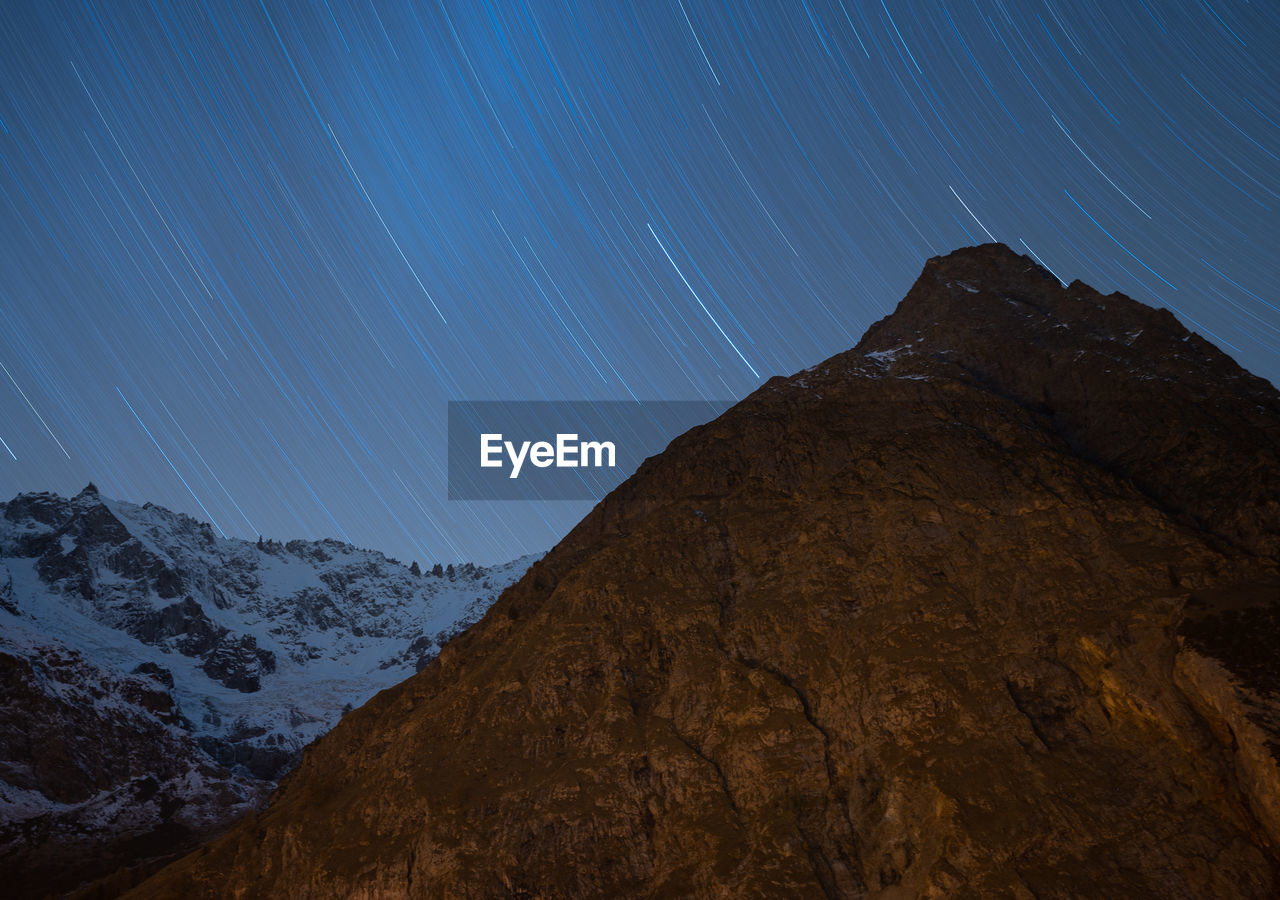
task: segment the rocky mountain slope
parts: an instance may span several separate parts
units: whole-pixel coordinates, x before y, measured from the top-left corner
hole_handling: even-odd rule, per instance
[[[303,747],[335,724],[343,712],[416,671],[454,634],[475,620],[532,561],[529,557],[491,570],[468,565],[426,574],[376,553],[333,541],[251,542],[216,537],[208,525],[153,505],[140,506],[104,498],[91,486],[71,500],[48,494],[23,494],[0,506],[0,866],[9,889],[35,895],[192,845],[262,803],[279,776],[295,765]]]
[[[1277,657],[1280,517],[1280,395],[1162,311],[1056,278],[1000,244],[931,259],[903,302],[852,350],[791,378],[776,378],[714,422],[686,433],[614,492],[423,672],[368,702],[309,748],[265,810],[143,884],[130,897],[875,897],[879,898],[1270,897],[1280,895]]]

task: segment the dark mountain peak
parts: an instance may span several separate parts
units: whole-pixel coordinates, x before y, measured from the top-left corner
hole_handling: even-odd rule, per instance
[[[873,327],[855,349],[789,378],[773,379],[721,417],[681,436],[605,499],[473,627],[413,678],[371,700],[310,748],[264,814],[142,884],[134,896],[763,896],[892,897],[1097,895],[1268,898],[1280,895],[1280,709],[1274,691],[1280,513],[1280,408],[1274,391],[1160,311],[1060,281],[1006,247],[990,244],[931,260],[896,312]]]
[[[925,262],[924,273],[945,280],[974,279],[980,282],[1007,283],[1014,279],[1027,278],[1059,284],[1058,279],[1046,268],[1029,256],[1018,253],[1003,243],[994,242],[959,248],[947,254],[931,258]]]
[[[1160,355],[1191,335],[1168,310],[1153,308],[1117,292],[1105,296],[1077,279],[1065,287],[1057,277],[1028,256],[1019,255],[1003,244],[994,243],[960,249],[928,261],[913,287],[891,315],[872,326],[857,347],[864,352],[885,350],[895,342],[916,342],[924,336],[919,352],[950,353],[962,357],[968,352],[1011,351],[1019,340],[1044,350],[1092,347],[1105,340],[1129,343],[1146,331],[1152,332],[1145,343],[1149,355]],[[1196,350],[1227,360],[1217,349],[1196,337]],[[1150,340],[1154,335],[1162,338],[1162,346],[1156,349]]]
[[[1045,427],[1081,455],[1129,479],[1169,513],[1243,547],[1270,556],[1280,555],[1280,483],[1266,476],[1280,460],[1280,395],[1271,384],[1243,370],[1231,357],[1183,326],[1169,310],[1153,308],[1119,293],[1104,295],[1078,280],[1065,286],[1033,261],[1000,244],[987,244],[932,259],[894,313],[874,324],[834,371],[853,371],[895,379],[959,383],[1012,402],[1040,417]],[[875,396],[897,396],[886,388]]]
[[[96,486],[93,482],[89,482],[77,496],[77,498],[89,496],[97,496],[99,492]]]
[[[67,501],[56,494],[49,492],[28,492],[18,494],[9,501],[0,503],[4,510],[4,518],[9,521],[31,520],[47,526],[53,525],[64,517]]]

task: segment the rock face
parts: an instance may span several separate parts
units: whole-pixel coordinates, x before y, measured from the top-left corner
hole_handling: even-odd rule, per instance
[[[1280,395],[1163,312],[1074,283],[1064,289],[1047,271],[998,244],[933,258],[895,313],[871,328],[857,347],[793,378],[775,378],[716,421],[685,434],[608,497],[471,628],[414,678],[375,697],[311,747],[263,812],[144,883],[131,897],[1077,897],[1272,897],[1280,895],[1280,705],[1276,661],[1280,504]]]
[[[531,558],[489,569],[468,565],[429,575],[378,554],[334,541],[250,542],[216,537],[208,525],[168,510],[104,499],[92,485],[72,500],[49,494],[23,494],[0,506],[0,867],[6,896],[41,896],[117,869],[191,848],[263,802],[279,776],[295,765],[303,746],[332,726],[346,710],[416,671],[526,569]]]
[[[0,796],[0,837],[6,896],[42,896],[132,863],[164,856],[213,836],[266,799],[270,783],[225,769],[205,754],[183,724],[169,686],[147,673],[124,675],[91,664],[79,653],[59,644],[18,642],[8,633],[0,653]]]

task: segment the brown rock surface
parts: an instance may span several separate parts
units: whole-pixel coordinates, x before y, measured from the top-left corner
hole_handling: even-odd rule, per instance
[[[715,422],[686,433],[606,499],[475,626],[414,678],[376,697],[311,747],[265,811],[141,885],[134,897],[1269,897],[1280,894],[1275,637],[1280,536],[1280,396],[1162,311],[1056,279],[1003,246],[990,244],[931,260],[904,302],[854,349],[791,379],[775,378]]]
[[[216,765],[177,724],[181,715],[165,684],[150,674],[121,675],[98,668],[76,652],[56,643],[28,645],[8,634],[0,635],[0,897],[36,898],[70,891],[82,883],[132,866],[153,870],[220,833],[266,798],[266,786]]]

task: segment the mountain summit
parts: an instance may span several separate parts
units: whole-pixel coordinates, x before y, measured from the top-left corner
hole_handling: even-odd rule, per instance
[[[873,326],[856,348],[789,378],[775,378],[715,421],[684,434],[605,499],[467,632],[413,678],[371,700],[310,747],[265,811],[144,883],[133,896],[596,897],[696,896],[961,897],[1273,897],[1280,893],[1280,707],[1275,659],[1280,528],[1280,395],[1162,311],[1057,278],[1000,244],[933,258],[895,313]]]

